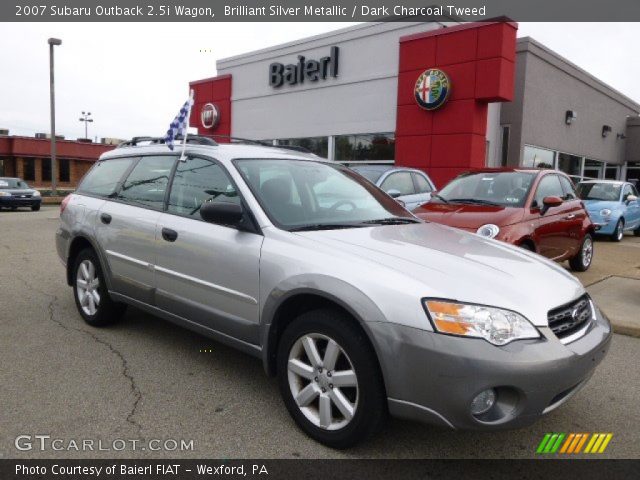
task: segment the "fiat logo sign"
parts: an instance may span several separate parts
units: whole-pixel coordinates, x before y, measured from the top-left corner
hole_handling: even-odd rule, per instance
[[[220,113],[218,108],[215,104],[211,103],[207,103],[202,107],[201,112],[201,124],[203,128],[211,129],[215,128],[218,124],[220,119]]]

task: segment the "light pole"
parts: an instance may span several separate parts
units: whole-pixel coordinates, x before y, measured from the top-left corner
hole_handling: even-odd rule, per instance
[[[85,139],[88,139],[88,124],[89,122],[93,122],[93,118],[88,118],[91,116],[91,112],[88,112],[82,111],[82,117],[79,118],[79,122],[80,121],[85,123]]]
[[[51,192],[54,197],[57,193],[57,173],[56,150],[55,116],[55,90],[54,85],[54,46],[58,46],[61,45],[62,41],[56,38],[49,38],[48,40],[50,57],[50,102],[51,124]]]

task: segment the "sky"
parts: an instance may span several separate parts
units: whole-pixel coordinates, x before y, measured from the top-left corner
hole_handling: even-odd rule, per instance
[[[32,135],[37,132],[49,132],[49,67],[47,37],[61,38],[63,42],[55,51],[56,99],[56,132],[69,138],[84,137],[84,123],[79,121],[81,111],[91,111],[94,122],[89,125],[89,137],[130,138],[137,135],[162,135],[186,98],[189,81],[216,75],[215,60],[345,27],[350,23],[317,23],[36,23],[30,24],[0,23],[0,128],[8,128],[14,135]],[[520,23],[518,36],[530,36],[537,40],[640,104],[640,62],[637,58],[638,23]]]

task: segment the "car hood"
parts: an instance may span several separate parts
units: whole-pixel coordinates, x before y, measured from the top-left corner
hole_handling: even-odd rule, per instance
[[[620,207],[621,203],[617,201],[601,200],[583,200],[583,204],[584,203],[587,210],[593,212],[598,212],[605,208],[612,210],[616,209]]]
[[[412,212],[417,216],[425,220],[443,224],[454,227],[476,231],[480,226],[490,223],[502,227],[519,222],[524,217],[524,210],[520,208],[453,203],[450,204],[431,202],[421,206]]]
[[[415,288],[415,281],[420,282],[417,289],[422,297],[446,298],[460,301],[501,307],[521,313],[537,326],[547,326],[547,314],[549,310],[572,301],[584,293],[584,289],[578,280],[558,265],[537,255],[507,244],[436,224],[423,223],[408,225],[304,232],[299,235],[352,255],[370,260],[374,272],[380,275],[380,281],[384,282],[384,267],[391,268],[409,277],[407,287]]]
[[[14,196],[19,195],[24,195],[31,194],[31,195],[36,191],[33,189],[19,189],[4,188],[0,189],[1,192],[7,192]]]

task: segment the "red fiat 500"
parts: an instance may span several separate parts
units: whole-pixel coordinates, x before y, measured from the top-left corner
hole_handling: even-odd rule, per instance
[[[550,170],[524,169],[477,169],[463,174],[453,180],[440,191],[432,194],[430,202],[414,210],[415,215],[423,219],[455,227],[519,246],[557,261],[569,260],[571,268],[576,271],[588,270],[593,258],[593,237],[594,227],[568,176],[561,172]]]

